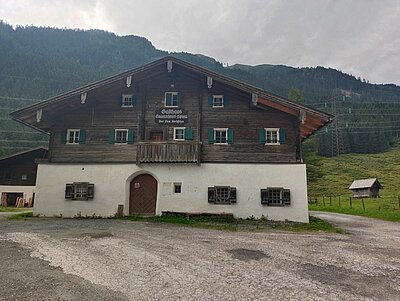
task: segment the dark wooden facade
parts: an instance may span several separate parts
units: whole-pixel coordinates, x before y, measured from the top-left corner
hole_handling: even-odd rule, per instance
[[[47,150],[43,148],[38,148],[9,156],[4,158],[0,158],[0,185],[11,186],[35,186],[36,182],[37,169],[37,165],[35,162],[36,159],[42,159],[47,157]]]
[[[146,67],[70,92],[32,107],[13,113],[13,118],[28,125],[50,133],[49,162],[86,163],[117,162],[121,163],[182,162],[192,163],[211,162],[286,163],[302,162],[301,153],[301,141],[331,120],[331,116],[294,104],[289,101],[270,94],[266,95],[264,91],[210,72],[173,58],[165,58]],[[179,92],[179,108],[188,113],[188,122],[183,125],[159,125],[155,118],[156,112],[164,107],[165,92]],[[286,133],[285,143],[278,145],[267,145],[259,142],[259,130],[265,128],[284,128]],[[234,134],[233,143],[225,145],[209,144],[208,131],[213,128],[231,128]],[[134,132],[134,142],[126,145],[109,144],[109,129],[128,129]],[[83,129],[86,135],[85,144],[70,145],[62,143],[62,133],[67,129]],[[188,141],[173,141],[174,127],[187,127],[192,129],[192,139]],[[212,95],[224,95],[228,101],[223,108],[215,108],[209,105],[208,99]],[[121,107],[121,94],[133,94],[135,99],[133,107]],[[153,131],[160,132],[163,141],[149,141]],[[213,77],[212,85],[207,85],[207,77]],[[127,86],[127,77],[131,77],[131,84]],[[82,102],[83,93],[86,97]]]

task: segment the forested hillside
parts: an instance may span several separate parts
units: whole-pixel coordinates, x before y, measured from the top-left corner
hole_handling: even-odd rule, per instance
[[[238,79],[315,108],[332,113],[337,117],[337,121],[311,138],[308,146],[317,148],[319,153],[328,156],[349,152],[370,153],[387,150],[390,144],[398,137],[400,129],[400,87],[393,85],[375,85],[333,69],[321,68],[295,68],[278,65],[268,65],[250,66],[242,65],[226,66],[210,57],[185,53],[170,53],[156,49],[146,38],[134,36],[117,36],[112,33],[96,30],[87,31],[30,27],[18,27],[14,29],[5,23],[0,22],[0,156],[40,145],[46,145],[47,137],[10,120],[8,114],[12,111],[83,85],[144,64],[170,54],[179,58]]]

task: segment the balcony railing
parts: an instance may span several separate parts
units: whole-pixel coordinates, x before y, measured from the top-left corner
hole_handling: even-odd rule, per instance
[[[136,162],[138,165],[142,163],[195,163],[200,164],[200,142],[181,142],[137,142],[137,157]]]

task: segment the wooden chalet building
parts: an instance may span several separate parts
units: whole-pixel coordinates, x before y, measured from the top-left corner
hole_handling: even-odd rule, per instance
[[[34,213],[47,216],[57,215],[70,216],[83,215],[110,216],[116,214],[118,206],[123,205],[125,215],[141,214],[152,215],[168,211],[182,212],[233,213],[236,217],[263,216],[276,220],[308,221],[306,167],[302,160],[301,142],[317,130],[331,121],[332,116],[303,106],[244,83],[177,59],[173,57],[166,57],[154,62],[58,96],[12,113],[12,119],[50,135],[49,158],[39,162],[37,192]]]
[[[16,206],[18,200],[22,200],[26,206],[32,204],[35,194],[35,189],[37,174],[37,164],[35,163],[36,159],[42,159],[47,157],[47,149],[41,147],[28,150],[0,158],[0,206]]]

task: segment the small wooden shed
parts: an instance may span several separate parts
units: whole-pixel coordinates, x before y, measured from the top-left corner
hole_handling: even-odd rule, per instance
[[[382,186],[376,178],[372,178],[370,179],[366,179],[354,180],[349,189],[352,190],[354,199],[355,198],[370,197],[375,198],[379,198],[379,189],[383,188]]]

